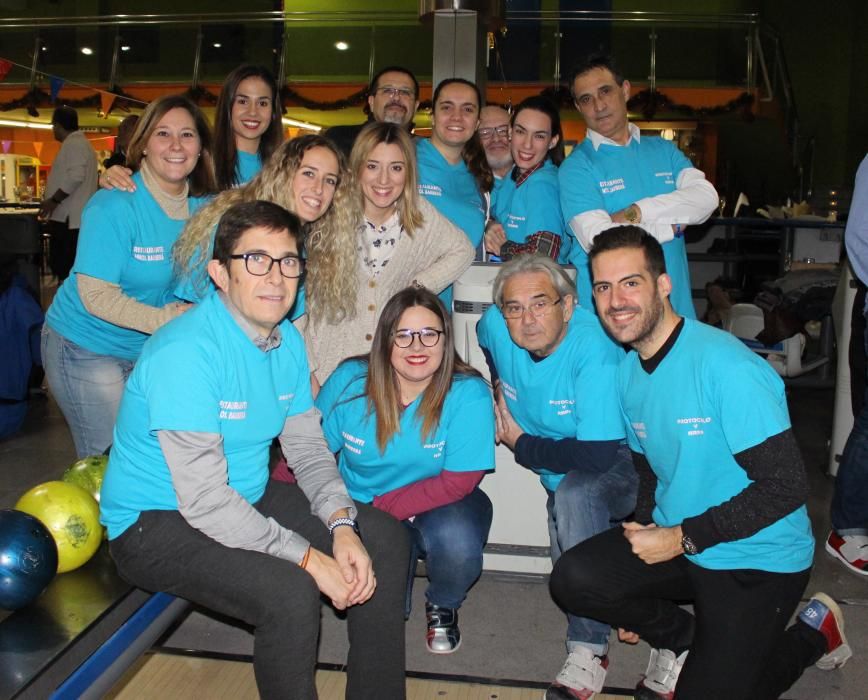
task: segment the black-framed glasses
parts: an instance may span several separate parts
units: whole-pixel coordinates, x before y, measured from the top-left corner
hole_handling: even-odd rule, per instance
[[[393,341],[396,346],[400,348],[409,348],[413,343],[414,336],[417,336],[424,347],[432,347],[437,345],[444,331],[431,328],[423,328],[417,331],[403,330],[396,331],[393,335]]]
[[[254,276],[264,276],[269,274],[274,264],[278,262],[281,275],[286,278],[298,278],[303,274],[305,260],[296,255],[289,255],[282,258],[274,258],[264,253],[254,252],[230,255],[229,259],[244,260],[247,271]]]
[[[539,299],[531,303],[528,307],[512,302],[505,303],[501,309],[502,314],[504,318],[512,320],[521,318],[528,309],[534,318],[540,318],[549,314],[553,307],[561,303],[563,297],[559,297],[555,300],[543,299]]]
[[[491,137],[496,134],[498,136],[502,138],[508,138],[510,129],[509,126],[501,126],[499,127],[489,127],[479,128],[477,132],[481,138],[486,139]]]
[[[376,88],[376,92],[391,98],[401,97],[407,99],[412,99],[415,95],[414,91],[408,88],[393,87],[388,86]]]

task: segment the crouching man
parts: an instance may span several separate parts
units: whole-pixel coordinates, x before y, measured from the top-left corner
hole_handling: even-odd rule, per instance
[[[111,553],[123,578],[147,590],[168,592],[252,625],[255,633],[254,672],[261,697],[315,699],[314,671],[319,630],[321,594],[339,609],[346,609],[350,636],[347,693],[352,698],[401,698],[405,697],[403,604],[409,548],[404,528],[390,516],[351,501],[326,444],[311,396],[308,367],[302,337],[285,319],[295,297],[304,262],[300,249],[301,221],[275,204],[254,201],[229,208],[220,221],[208,270],[219,291],[159,331],[147,342],[123,396],[101,500],[102,519],[108,529]],[[298,484],[268,481],[269,447],[276,435]]]
[[[625,432],[615,385],[617,367],[625,352],[608,338],[594,315],[577,304],[576,287],[565,271],[547,256],[519,255],[503,265],[494,283],[494,305],[485,312],[478,326],[478,338],[488,360],[497,395],[497,438],[514,451],[516,462],[538,473],[548,496],[547,509],[552,561],[577,543],[609,528],[634,512],[637,478],[624,440]],[[568,618],[566,663],[546,694],[547,700],[584,700],[602,689],[607,669],[609,624],[571,614]]]
[[[603,232],[595,240],[589,255],[598,315],[613,339],[633,347],[618,369],[618,391],[640,483],[634,520],[591,538],[563,554],[551,576],[552,595],[566,610],[619,626],[626,641],[646,640],[652,647],[650,663],[636,698],[759,700],[779,697],[812,662],[821,668],[839,667],[850,657],[839,607],[827,596],[817,593],[790,628],[785,630],[809,579],[814,543],[805,506],[808,479],[790,425],[783,383],[771,367],[734,337],[702,323],[675,315],[669,300],[671,286],[660,243],[637,226],[624,226]],[[678,606],[678,602],[693,601],[693,615]]]

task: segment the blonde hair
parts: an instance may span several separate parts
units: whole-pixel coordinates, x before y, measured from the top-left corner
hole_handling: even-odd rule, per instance
[[[371,153],[379,144],[396,144],[401,151],[405,161],[405,171],[406,177],[402,194],[396,203],[401,225],[410,237],[425,221],[419,206],[419,196],[417,188],[417,167],[415,145],[404,127],[386,122],[373,122],[364,127],[356,139],[350,158],[350,171],[357,180]],[[364,212],[364,196],[360,187],[357,187],[358,204]]]
[[[259,174],[243,187],[223,191],[189,220],[173,250],[176,273],[182,280],[198,274],[200,279],[192,279],[195,289],[207,287],[208,280],[201,268],[201,262],[206,259],[211,244],[212,234],[222,215],[230,206],[242,202],[262,200],[277,204],[294,213],[295,209],[292,193],[292,182],[306,152],[312,148],[323,147],[331,151],[338,160],[340,179],[331,205],[320,219],[305,225],[303,244],[308,256],[305,281],[305,310],[313,320],[332,324],[355,316],[357,257],[355,239],[358,210],[352,199],[353,177],[347,171],[345,160],[339,150],[327,138],[317,135],[304,135],[284,143],[264,165]]]

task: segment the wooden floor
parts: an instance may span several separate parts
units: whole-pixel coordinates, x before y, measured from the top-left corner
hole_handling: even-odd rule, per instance
[[[258,699],[251,663],[218,660],[156,653],[147,655],[131,668],[106,697],[111,700],[220,700]],[[540,700],[544,692],[538,688],[519,688],[483,684],[409,678],[407,682],[407,700]],[[344,673],[333,671],[317,671],[316,680],[320,700],[343,700],[346,678]],[[623,698],[603,694],[595,696],[600,700]]]

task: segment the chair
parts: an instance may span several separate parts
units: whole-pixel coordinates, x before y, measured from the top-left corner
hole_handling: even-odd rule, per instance
[[[802,363],[806,340],[805,334],[799,333],[770,346],[756,340],[757,335],[764,329],[765,324],[762,310],[754,304],[740,303],[734,305],[724,316],[724,330],[736,336],[755,353],[765,356],[777,373],[783,377],[797,377],[812,371],[828,363],[830,358],[825,355],[818,356],[805,363]]]

